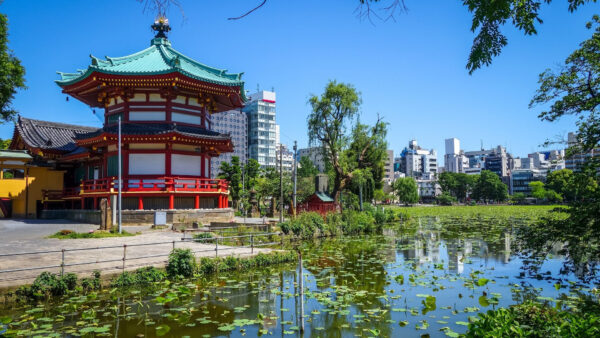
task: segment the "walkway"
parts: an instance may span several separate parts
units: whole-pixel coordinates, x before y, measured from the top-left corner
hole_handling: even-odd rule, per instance
[[[151,230],[147,227],[124,227],[129,232],[144,230],[140,235],[129,237],[119,237],[96,239],[70,239],[64,240],[44,238],[61,229],[69,229],[79,231],[88,231],[98,227],[93,225],[51,221],[26,221],[0,220],[0,270],[7,270],[37,267],[50,267],[45,269],[0,273],[0,289],[30,283],[43,271],[59,273],[62,259],[62,249],[66,249],[65,256],[65,272],[74,272],[81,276],[89,276],[93,270],[101,270],[103,275],[122,272],[124,250],[123,245],[127,245],[125,270],[134,270],[143,266],[164,266],[168,255],[173,248],[191,248],[197,257],[204,256],[215,257],[215,244],[204,244],[186,241],[181,242],[182,234],[163,230]],[[246,256],[251,255],[251,248],[226,247],[219,244],[218,251],[219,256],[235,255]],[[58,251],[49,253],[13,256],[2,256],[2,255],[26,252],[47,252]],[[268,249],[255,249],[253,253],[271,251]]]

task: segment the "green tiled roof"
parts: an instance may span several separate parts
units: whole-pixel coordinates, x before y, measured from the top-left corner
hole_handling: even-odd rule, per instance
[[[241,79],[243,73],[230,74],[225,70],[218,69],[210,67],[195,61],[172,48],[170,42],[164,38],[154,38],[150,47],[134,54],[122,57],[106,57],[105,60],[92,56],[92,63],[86,70],[80,70],[76,73],[66,73],[58,72],[62,79],[55,81],[59,86],[66,86],[77,82],[86,78],[95,71],[101,73],[117,75],[157,75],[178,72],[191,78],[210,83],[227,86],[240,86],[243,95],[243,82]]]
[[[30,160],[33,158],[25,151],[5,150],[0,150],[0,159],[17,159]]]
[[[323,202],[333,202],[334,200],[326,194],[322,192],[318,192],[318,191],[315,193],[319,199]]]

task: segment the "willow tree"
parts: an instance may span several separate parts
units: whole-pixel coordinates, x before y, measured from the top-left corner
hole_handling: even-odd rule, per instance
[[[338,203],[340,192],[347,187],[352,180],[354,171],[358,169],[373,168],[383,168],[387,145],[385,138],[387,131],[387,124],[379,118],[373,126],[367,126],[356,122],[362,101],[359,93],[352,85],[331,81],[326,85],[324,93],[320,96],[313,95],[309,100],[312,110],[308,117],[308,135],[311,144],[320,146],[323,154],[333,171],[332,193],[334,200]],[[381,172],[377,177],[381,177]]]

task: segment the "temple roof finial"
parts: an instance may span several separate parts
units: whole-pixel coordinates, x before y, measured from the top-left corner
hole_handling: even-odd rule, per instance
[[[151,27],[151,28],[158,33],[155,36],[155,38],[162,38],[166,39],[167,38],[166,33],[170,31],[171,29],[169,25],[169,22],[167,18],[163,16],[159,16]]]

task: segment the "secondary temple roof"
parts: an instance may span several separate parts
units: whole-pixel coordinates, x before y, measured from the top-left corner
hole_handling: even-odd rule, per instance
[[[14,134],[10,148],[15,149],[23,148],[16,143],[23,142],[23,146],[31,151],[36,150],[64,153],[70,152],[74,150],[78,147],[74,141],[77,135],[92,132],[98,130],[98,128],[53,122],[30,119],[19,116],[15,124]]]

